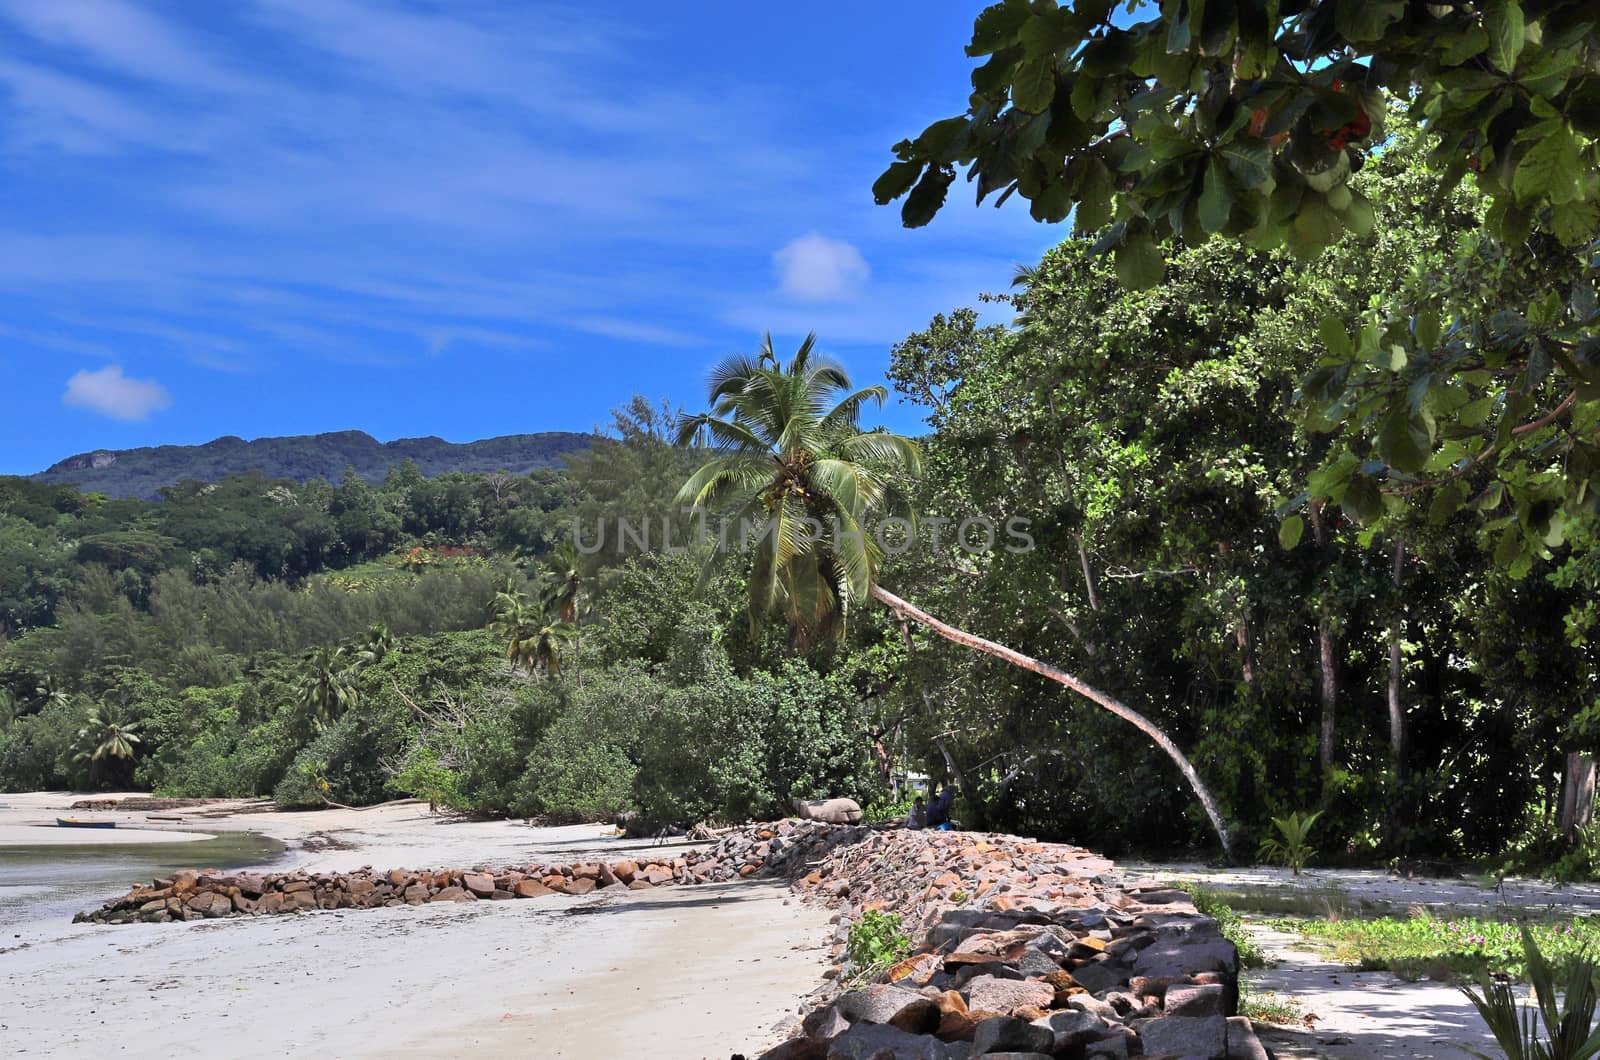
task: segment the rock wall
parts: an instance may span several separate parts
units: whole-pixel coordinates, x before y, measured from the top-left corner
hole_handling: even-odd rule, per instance
[[[724,837],[709,848],[689,850],[678,856],[643,857],[621,861],[527,864],[514,866],[377,871],[369,868],[339,873],[227,873],[214,870],[187,870],[136,888],[96,910],[78,914],[74,922],[122,923],[179,921],[234,916],[283,914],[320,909],[378,908],[448,901],[507,900],[717,882],[745,878],[790,864],[795,851],[825,851],[846,837],[835,833],[866,833],[866,829],[839,829],[823,823],[789,820],[747,827]]]
[[[107,923],[154,922],[337,909],[534,898],[727,881],[761,875],[785,877],[805,897],[837,909],[831,941],[835,960],[793,1036],[761,1060],[882,1060],[885,1056],[951,1060],[1003,1055],[1015,1060],[1140,1056],[1266,1059],[1248,1021],[1237,1016],[1237,951],[1180,891],[1119,877],[1110,862],[1080,848],[987,834],[890,830],[789,820],[747,827],[682,856],[491,868],[258,874],[187,871],[140,888],[76,919]],[[898,914],[916,944],[913,954],[888,969],[855,969],[844,952],[850,927],[869,909]]]
[[[797,1034],[760,1060],[862,1060],[886,1056],[952,1060],[1000,1054],[1012,1058],[1161,1056],[1266,1059],[1248,1020],[1238,1016],[1237,950],[1193,905],[1185,892],[1119,876],[1110,862],[1079,848],[1002,836],[965,833],[836,829],[818,845],[825,852],[794,850],[785,861],[799,891],[840,910],[832,940],[837,961]],[[910,957],[877,974],[852,967],[842,951],[850,929],[867,909],[897,913],[918,946]]]

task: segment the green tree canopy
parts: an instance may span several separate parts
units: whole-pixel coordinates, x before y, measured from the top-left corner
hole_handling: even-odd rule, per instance
[[[1330,323],[1313,337],[1324,363],[1307,375],[1302,395],[1343,444],[1309,486],[1365,522],[1399,511],[1413,493],[1430,491],[1444,516],[1471,501],[1500,533],[1497,558],[1523,567],[1562,538],[1568,521],[1592,516],[1600,502],[1600,258],[1600,8],[1587,0],[1408,3],[1397,0],[1184,0],[1128,5],[1123,18],[1112,1],[1003,0],[979,14],[967,53],[979,59],[968,110],[894,146],[897,158],[872,189],[880,204],[902,197],[905,224],[926,225],[940,209],[960,167],[976,185],[977,199],[1021,195],[1038,221],[1065,221],[1112,255],[1124,284],[1147,288],[1163,279],[1169,240],[1195,246],[1221,234],[1310,259],[1347,234],[1368,234],[1376,221],[1373,204],[1350,179],[1383,144],[1388,102],[1403,104],[1428,137],[1441,194],[1453,190],[1469,173],[1490,203],[1482,233],[1443,258],[1420,261],[1412,276],[1346,326],[1344,307],[1330,306]]]

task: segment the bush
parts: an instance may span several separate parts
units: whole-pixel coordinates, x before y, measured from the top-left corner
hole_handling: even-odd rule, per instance
[[[428,800],[431,808],[457,808],[466,804],[460,792],[460,775],[454,770],[440,764],[438,754],[430,749],[420,749],[412,754],[405,765],[389,783],[394,789],[412,797]]]
[[[902,922],[900,916],[873,910],[864,911],[861,919],[850,927],[846,943],[846,955],[854,967],[853,978],[868,979],[911,953],[911,942],[902,929]]]
[[[637,768],[611,736],[574,711],[557,720],[528,756],[526,768],[515,789],[513,811],[528,816],[540,815],[562,820],[581,821],[602,820],[631,806]]]
[[[16,719],[0,736],[0,791],[22,792],[62,787],[68,783],[72,771],[71,760],[74,742],[84,719],[83,709],[74,702],[53,702],[37,714]]]

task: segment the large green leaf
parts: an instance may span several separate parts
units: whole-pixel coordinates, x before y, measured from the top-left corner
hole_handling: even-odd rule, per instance
[[[1359,0],[1355,2],[1345,0],[1336,6],[1335,27],[1349,40],[1359,42],[1375,41],[1381,38],[1390,25],[1404,15],[1406,4],[1401,0]]]
[[[966,48],[967,55],[975,57],[995,52],[1016,42],[1020,31],[1031,15],[1031,7],[1027,0],[1006,0],[982,11],[975,20],[972,41]]]
[[[1160,283],[1165,273],[1165,258],[1160,247],[1147,232],[1129,236],[1114,252],[1116,270],[1121,281],[1128,288],[1138,290],[1148,289]]]
[[[1582,196],[1582,181],[1584,177],[1579,147],[1570,128],[1563,121],[1556,119],[1542,124],[1537,129],[1539,134],[1516,167],[1513,178],[1513,189],[1518,200],[1524,203],[1544,200],[1556,205],[1571,202]]]
[[[1215,233],[1222,231],[1228,223],[1232,205],[1232,195],[1228,187],[1223,164],[1214,156],[1208,162],[1198,203],[1198,213],[1202,227],[1208,232]]]
[[[1027,59],[1019,66],[1013,82],[1012,99],[1014,106],[1023,111],[1037,114],[1044,111],[1049,107],[1055,93],[1055,61],[1053,55]]]
[[[1421,470],[1427,459],[1430,447],[1429,433],[1421,418],[1411,413],[1408,403],[1398,400],[1390,408],[1382,423],[1378,439],[1378,453],[1391,467],[1412,474]]]
[[[1293,515],[1283,520],[1279,528],[1278,536],[1281,547],[1286,550],[1293,550],[1298,544],[1302,538],[1305,526],[1304,519],[1298,515]]]
[[[1518,0],[1487,0],[1483,7],[1484,26],[1488,35],[1487,57],[1494,67],[1508,73],[1514,70],[1525,44],[1525,25],[1524,14]]]
[[[872,192],[875,202],[882,206],[906,193],[915,183],[925,167],[923,163],[914,161],[892,163],[873,185]]]

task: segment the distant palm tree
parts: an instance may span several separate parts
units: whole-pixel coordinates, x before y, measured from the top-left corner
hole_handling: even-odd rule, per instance
[[[1214,799],[1176,743],[1148,718],[1064,670],[938,620],[876,583],[882,555],[867,522],[892,505],[894,476],[921,474],[922,462],[916,442],[898,435],[860,430],[859,413],[868,400],[881,405],[887,393],[881,385],[855,390],[842,367],[813,353],[815,336],[810,334],[786,364],[779,361],[768,334],[758,355],[730,357],[713,371],[709,396],[712,412],[682,419],[677,443],[708,449],[712,455],[678,492],[678,503],[723,509],[738,518],[764,521],[751,579],[750,606],[752,622],[781,609],[796,632],[806,635],[823,627],[836,613],[847,615],[870,596],[948,640],[1001,659],[1067,687],[1140,729],[1172,759],[1205,809],[1225,853],[1231,853],[1229,833]],[[835,521],[832,533],[816,534],[815,522]]]
[[[545,604],[560,622],[575,623],[579,620],[580,599],[582,583],[577,549],[571,541],[566,541],[555,548],[546,558],[545,562],[548,573],[544,591]]]
[[[137,734],[140,722],[124,720],[121,709],[113,703],[102,703],[91,707],[84,726],[79,730],[77,742],[79,749],[73,761],[89,763],[91,787],[96,784],[102,763],[108,760],[133,760],[140,738]]]
[[[46,673],[37,676],[31,697],[34,702],[36,711],[41,711],[49,707],[63,705],[68,702],[69,696],[59,685],[53,674]]]
[[[297,700],[305,716],[319,730],[342,715],[356,701],[356,693],[351,680],[352,675],[349,657],[345,648],[324,646],[309,650],[303,657],[305,667],[296,690]]]
[[[495,616],[489,627],[507,642],[506,654],[508,659],[532,673],[559,670],[562,656],[575,637],[575,627],[570,623],[551,618],[541,609],[533,607],[525,594],[515,589],[509,578],[494,600]]]
[[[394,647],[396,643],[396,639],[386,626],[380,623],[372,625],[363,638],[355,645],[355,666],[359,669],[381,662]]]

